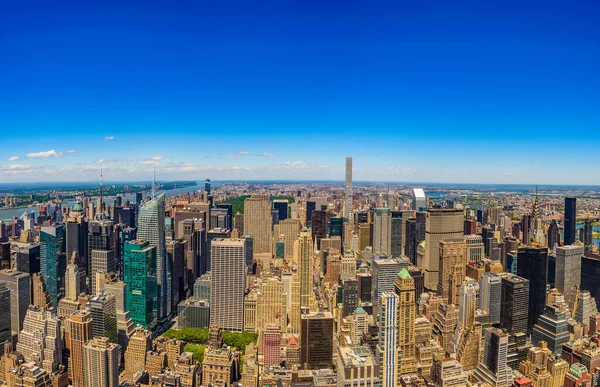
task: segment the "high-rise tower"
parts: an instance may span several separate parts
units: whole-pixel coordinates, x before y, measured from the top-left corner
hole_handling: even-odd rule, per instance
[[[137,236],[138,240],[147,241],[150,246],[156,247],[156,276],[158,307],[158,318],[166,318],[170,313],[171,306],[170,303],[171,298],[170,293],[171,287],[169,274],[166,259],[165,215],[165,195],[164,193],[148,201],[140,208],[138,218],[138,227]]]
[[[313,242],[311,234],[308,230],[304,229],[300,234],[297,240],[297,257],[300,286],[300,307],[310,307],[310,297],[313,292],[312,290],[313,276],[312,264],[313,248]]]
[[[564,230],[564,245],[571,245],[575,243],[576,237],[576,217],[577,213],[576,206],[576,197],[566,197],[565,200]]]
[[[352,157],[346,157],[345,181],[345,194],[344,217],[348,219],[351,212],[352,212],[353,206],[353,201],[352,178]]]

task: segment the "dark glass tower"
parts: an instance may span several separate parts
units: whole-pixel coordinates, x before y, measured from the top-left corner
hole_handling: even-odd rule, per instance
[[[560,234],[558,226],[556,220],[552,220],[549,226],[548,231],[548,247],[551,249],[556,245],[560,246]]]
[[[402,211],[391,211],[391,256],[394,258],[398,258],[402,256],[402,240],[403,242],[402,227],[403,220],[402,218],[403,214]]]
[[[564,245],[571,245],[575,242],[576,238],[576,198],[571,198],[567,197],[565,200],[564,230]]]
[[[528,247],[519,248],[517,255],[517,275],[529,280],[530,284],[529,301],[529,313],[528,318],[527,333],[530,333],[539,317],[543,314],[546,302],[546,293],[548,257],[548,250],[544,247]]]

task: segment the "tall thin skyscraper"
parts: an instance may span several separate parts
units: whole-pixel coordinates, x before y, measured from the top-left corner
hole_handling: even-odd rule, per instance
[[[313,292],[312,290],[313,276],[312,264],[313,248],[313,240],[310,232],[305,229],[300,234],[296,242],[297,246],[296,250],[297,254],[298,269],[300,284],[300,307],[310,307],[310,297]]]
[[[219,238],[213,240],[211,244],[211,257],[212,261],[210,299],[210,318],[211,324],[218,324],[222,329],[241,332],[244,328],[244,298],[246,271],[245,256],[246,240],[239,238]]]
[[[502,280],[499,275],[491,272],[485,272],[480,279],[480,286],[479,309],[487,313],[489,323],[491,325],[500,323],[501,306]]]
[[[255,254],[272,254],[272,219],[270,198],[270,194],[255,194],[248,198],[244,202],[244,233],[253,237],[254,243],[253,249]]]
[[[87,241],[88,248],[87,257],[87,266],[85,271],[87,274],[90,294],[95,294],[95,287],[96,273],[101,272],[116,271],[116,264],[114,252],[115,245],[114,224],[111,220],[99,219],[89,223]],[[71,257],[66,258],[71,259]]]
[[[379,341],[376,348],[376,354],[380,361],[380,377],[382,387],[397,387],[400,375],[398,362],[400,353],[397,343],[399,326],[398,321],[398,294],[383,292],[380,297],[381,313],[382,317],[379,322]]]
[[[352,177],[352,157],[346,157],[345,183],[345,197],[344,214],[344,218],[349,218],[351,212],[353,208],[353,200]]]
[[[391,210],[388,208],[376,208],[373,225],[373,253],[377,255],[384,255],[391,258],[391,237],[392,225]]]
[[[415,301],[415,288],[414,281],[406,268],[403,268],[398,275],[395,284],[395,292],[398,296],[397,304],[398,312],[398,348],[401,354],[399,362],[399,371],[402,375],[414,373],[417,371],[415,344],[415,320],[416,316]]]
[[[576,217],[577,213],[576,206],[576,197],[566,197],[565,200],[564,230],[564,245],[571,245],[575,243],[576,237]]]
[[[170,313],[171,307],[170,302],[171,298],[170,294],[171,286],[166,259],[165,213],[165,195],[164,193],[148,201],[140,208],[138,218],[138,227],[137,236],[138,240],[147,241],[150,246],[156,247],[157,298],[158,300],[158,315],[159,319],[166,318]]]

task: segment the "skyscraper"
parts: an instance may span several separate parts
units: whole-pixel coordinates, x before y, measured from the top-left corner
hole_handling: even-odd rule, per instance
[[[212,241],[211,248],[212,269],[211,267],[210,314],[211,324],[217,324],[222,328],[228,330],[241,332],[244,328],[244,297],[246,272],[245,257],[245,240],[237,238],[231,238],[227,239],[216,239]]]
[[[88,278],[87,282],[89,287],[90,294],[95,294],[95,277],[97,272],[110,272],[106,269],[110,268],[112,272],[116,271],[115,248],[114,223],[111,220],[99,219],[89,222],[88,228],[87,243],[88,248],[87,255],[87,265],[85,269]],[[66,258],[71,259],[71,257]]]
[[[565,200],[564,230],[564,245],[571,245],[575,243],[576,237],[576,218],[577,214],[576,205],[576,197],[566,197]]]
[[[6,286],[10,291],[10,309],[11,331],[13,336],[18,334],[23,328],[23,322],[26,316],[29,306],[31,298],[30,277],[27,273],[11,270],[0,270],[0,282],[4,282]],[[6,314],[8,311],[4,311]]]
[[[569,332],[566,311],[565,307],[554,305],[550,305],[545,308],[544,314],[540,316],[537,323],[533,328],[531,337],[533,346],[538,346],[543,341],[547,343],[549,349],[556,355],[561,355],[563,347],[563,345],[569,341]]]
[[[488,315],[488,323],[491,325],[500,323],[501,309],[502,282],[502,278],[497,274],[489,272],[484,272],[480,280],[480,287],[479,308]]]
[[[50,372],[56,371],[62,360],[62,351],[63,347],[61,337],[60,319],[52,311],[45,308],[38,308],[34,306],[29,306],[23,325],[23,329],[19,334],[18,342],[15,349],[22,354],[26,362],[34,362],[39,366]]]
[[[131,312],[131,317],[134,323],[150,329],[154,328],[157,323],[157,311],[158,307],[157,294],[156,247],[151,245],[146,241],[132,241],[125,244],[124,259],[124,281],[128,287],[127,291],[126,302]]]
[[[275,366],[279,366],[281,362],[281,329],[279,325],[273,324],[268,324],[265,329],[263,333],[263,343],[264,363],[264,367],[268,369]]]
[[[439,255],[437,293],[448,303],[456,303],[451,300],[449,302],[449,297],[451,293],[457,296],[458,292],[452,290],[452,286],[451,275],[454,271],[456,266],[459,266],[460,271],[463,272],[467,262],[466,253],[467,245],[464,238],[458,238],[454,239],[440,240],[438,257]]]
[[[269,194],[255,194],[251,197],[244,200],[244,234],[254,237],[254,254],[272,254],[272,222],[270,196]]]
[[[278,216],[279,222],[288,218],[288,209],[289,205],[288,200],[274,200],[273,203],[273,208],[277,210],[278,212]]]
[[[416,313],[415,304],[415,288],[414,281],[405,267],[399,273],[394,284],[395,292],[398,296],[397,302],[398,320],[398,324],[397,347],[401,355],[399,361],[399,373],[402,375],[414,373],[417,371],[415,344],[415,332],[414,332]]]
[[[371,299],[373,302],[373,316],[377,316],[380,311],[380,302],[382,293],[392,293],[394,289],[394,283],[398,274],[408,264],[398,259],[380,259],[377,256],[372,262],[372,268]]]
[[[415,211],[425,211],[427,207],[427,199],[423,189],[421,188],[413,188],[412,191],[412,209]]]
[[[507,364],[509,335],[501,330],[496,328],[486,328],[484,335],[485,339],[483,359],[481,363],[475,370],[473,376],[475,380],[488,383],[493,387],[507,387],[511,385],[512,381],[512,371]]]
[[[553,219],[550,224],[548,230],[547,241],[548,239],[547,245],[549,249],[553,249],[555,245],[561,246],[560,245],[560,235],[559,228],[557,222]]]
[[[391,231],[390,235],[391,241],[391,247],[390,256],[394,258],[400,258],[403,254],[404,236],[403,229],[405,228],[406,220],[403,216],[405,213],[402,211],[391,211]],[[406,212],[407,217],[409,212]]]
[[[355,278],[348,278],[343,280],[342,289],[343,296],[342,297],[342,317],[347,317],[355,311],[358,306],[358,280]]]
[[[384,387],[397,387],[400,376],[398,360],[400,353],[397,345],[399,325],[398,322],[398,295],[392,292],[385,292],[380,294],[381,316],[379,323],[379,341],[376,348],[376,355],[379,359],[381,385]]]
[[[353,210],[353,201],[352,178],[352,157],[346,157],[345,182],[345,197],[344,214],[344,218],[349,218],[350,214]]]
[[[313,281],[312,259],[313,255],[313,240],[309,231],[304,229],[300,234],[296,242],[297,245],[296,250],[297,252],[298,272],[300,283],[300,307],[310,307],[310,297],[313,293],[312,285]]]
[[[388,257],[392,257],[391,246],[391,241],[392,223],[391,210],[388,208],[376,208],[373,224],[373,253],[377,255],[384,255]]]
[[[329,312],[314,312],[302,315],[301,324],[301,364],[304,369],[321,369],[330,367],[333,360],[333,345],[334,327],[332,314]]]
[[[138,227],[137,236],[138,240],[147,241],[149,245],[155,247],[156,261],[155,269],[156,275],[156,295],[158,302],[158,318],[165,318],[170,312],[170,279],[167,266],[166,256],[165,217],[165,195],[164,193],[146,202],[139,210],[138,219]],[[132,319],[137,322],[133,315]]]
[[[83,364],[85,387],[117,387],[119,384],[119,350],[118,345],[110,342],[104,337],[96,337],[83,345]]]
[[[66,266],[64,225],[56,226],[45,226],[41,228],[40,237],[40,268],[46,282],[46,286],[50,296],[53,306],[57,307],[59,295],[59,287],[60,277],[64,273],[60,273],[60,267]]]
[[[88,305],[92,320],[91,328],[92,332],[92,337],[105,337],[111,342],[117,344],[118,338],[116,304],[115,296],[112,294],[107,294],[103,292],[93,297],[89,300]]]
[[[0,344],[4,349],[4,344],[11,340],[12,336],[11,331],[11,316],[9,312],[11,308],[10,305],[10,289],[7,288],[5,282],[0,282],[0,310],[4,311],[0,317]]]
[[[439,278],[439,273],[440,241],[447,239],[463,238],[463,233],[464,219],[463,210],[459,209],[428,209],[426,215],[425,238],[425,254],[422,265],[425,272],[425,288],[432,290],[436,290]]]
[[[83,346],[92,338],[91,327],[91,316],[89,312],[85,311],[78,311],[70,316],[66,321],[67,327],[69,334],[67,340],[67,346],[70,350],[69,367],[69,376],[72,382],[73,387],[82,387],[86,386],[84,372]]]
[[[548,250],[544,247],[528,247],[519,248],[517,255],[517,275],[529,280],[529,309],[527,333],[530,333],[538,319],[543,313],[546,302],[547,268],[548,260]]]
[[[584,253],[584,246],[566,245],[564,246],[556,247],[555,276],[555,286],[563,295],[567,296],[567,293],[572,291],[573,287],[576,286],[579,290],[581,286],[581,269],[582,257]]]
[[[509,274],[502,277],[501,312],[500,318],[502,327],[506,329],[511,333],[527,333],[528,318],[530,286],[529,280],[512,274]],[[542,294],[545,296],[545,292]]]

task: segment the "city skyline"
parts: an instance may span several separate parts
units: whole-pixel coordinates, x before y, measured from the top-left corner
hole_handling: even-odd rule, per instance
[[[598,139],[599,66],[597,3],[556,4],[552,7],[522,6],[513,10],[480,3],[415,5],[354,3],[343,6],[308,2],[256,6],[243,3],[228,9],[215,5],[153,5],[142,10],[128,6],[79,5],[73,8],[58,4],[50,11],[46,5],[8,5],[3,12],[0,49],[10,60],[1,63],[5,86],[0,92],[0,124],[3,129],[3,146],[0,152],[0,182],[87,181],[103,165],[107,180],[151,179],[153,166],[164,179],[198,179],[209,176],[227,180],[252,179],[344,179],[344,156],[354,157],[353,180],[419,182],[582,184],[600,180],[600,171],[593,167]],[[567,148],[576,152],[576,157],[565,156]]]

